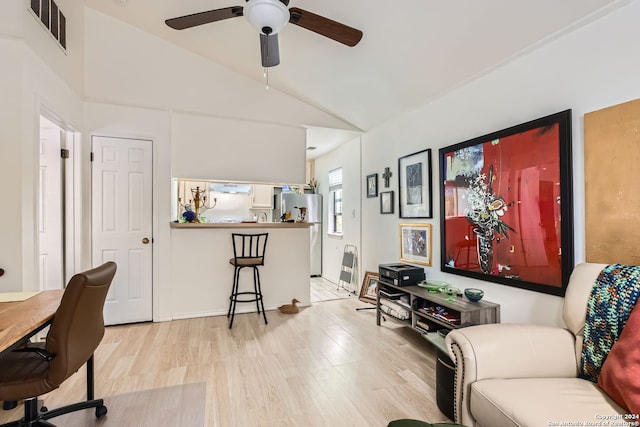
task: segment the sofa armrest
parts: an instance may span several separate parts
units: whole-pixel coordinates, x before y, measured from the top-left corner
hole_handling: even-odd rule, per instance
[[[577,365],[574,335],[566,329],[539,325],[509,324],[486,324],[453,330],[446,336],[446,345],[450,355],[456,366],[454,391],[455,395],[455,421],[470,427],[474,426],[475,422],[471,415],[468,398],[471,384],[482,379],[498,378],[577,377]]]

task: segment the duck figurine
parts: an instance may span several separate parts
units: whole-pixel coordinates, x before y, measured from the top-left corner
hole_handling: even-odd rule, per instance
[[[278,308],[280,312],[284,313],[285,314],[294,314],[299,312],[299,308],[295,304],[301,302],[294,298],[291,304],[286,304],[282,305]]]

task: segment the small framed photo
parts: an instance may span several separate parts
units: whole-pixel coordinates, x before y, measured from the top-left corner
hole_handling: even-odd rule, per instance
[[[392,191],[380,192],[380,214],[394,214],[394,192]]]
[[[367,197],[370,198],[377,197],[378,195],[378,175],[376,172],[375,174],[371,174],[366,177],[366,181]]]
[[[432,214],[431,149],[427,149],[412,154],[401,157],[398,161],[399,178],[399,214],[400,218],[433,218]]]
[[[367,271],[364,278],[361,288],[359,298],[362,301],[371,303],[376,304],[377,295],[378,289],[378,273]]]
[[[431,224],[400,224],[400,241],[401,261],[430,266],[432,265],[432,247]]]

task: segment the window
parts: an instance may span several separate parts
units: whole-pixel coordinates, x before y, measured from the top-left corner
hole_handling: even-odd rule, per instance
[[[342,235],[343,231],[342,224],[343,203],[342,202],[342,167],[329,172],[329,189],[330,193],[329,216],[329,233],[334,234]]]

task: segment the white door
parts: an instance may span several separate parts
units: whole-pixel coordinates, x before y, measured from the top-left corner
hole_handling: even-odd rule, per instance
[[[104,315],[106,324],[120,324],[152,320],[152,141],[144,140],[93,136],[92,141],[93,162],[92,167],[92,231],[93,245],[92,262],[95,267],[107,261],[115,261],[118,268],[106,300]]]
[[[64,249],[62,240],[63,218],[62,195],[63,185],[61,164],[63,160],[61,156],[61,129],[45,118],[41,117],[40,124],[40,138],[39,185],[38,216],[39,238],[39,273],[41,290],[61,289],[65,286],[63,274],[63,253]]]

